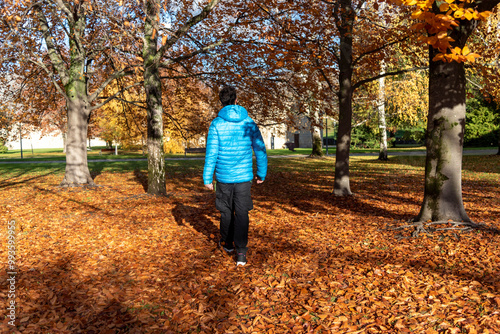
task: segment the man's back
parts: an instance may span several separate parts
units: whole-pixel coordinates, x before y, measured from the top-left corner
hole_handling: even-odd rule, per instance
[[[214,169],[217,181],[225,183],[239,183],[253,180],[252,159],[252,149],[254,150],[257,160],[257,175],[264,179],[267,172],[267,157],[264,143],[262,137],[258,128],[254,121],[249,117],[247,111],[242,107],[238,105],[226,105],[219,113],[217,118],[211,123],[207,140],[207,144],[206,159],[204,173],[204,183],[211,182]]]

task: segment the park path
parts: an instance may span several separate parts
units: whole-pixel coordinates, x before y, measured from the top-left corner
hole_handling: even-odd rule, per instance
[[[0,161],[0,164],[20,164],[27,163],[25,164],[55,163],[65,163],[65,160],[54,160],[32,161],[23,161],[18,160],[14,161]],[[388,156],[426,156],[426,150],[413,150],[415,151],[392,152],[388,152]],[[499,150],[495,148],[496,149],[472,150],[464,150],[463,153],[465,155],[495,155]],[[147,161],[147,158],[133,158],[129,159],[91,159],[87,162],[124,162],[143,161]],[[206,158],[202,156],[200,157],[189,157],[169,158],[165,158],[166,161],[171,160],[203,160]],[[291,158],[306,157],[309,155],[278,155],[274,156],[268,156],[268,158]],[[380,155],[376,152],[371,153],[350,153],[350,156],[376,156]],[[329,154],[328,157],[335,157],[335,154]]]

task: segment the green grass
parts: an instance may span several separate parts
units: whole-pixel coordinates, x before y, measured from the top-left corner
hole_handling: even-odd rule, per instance
[[[31,150],[27,151],[23,150],[23,159],[21,159],[20,150],[10,150],[0,155],[0,161],[21,161],[25,162],[34,161],[48,161],[52,160],[59,161],[65,161],[66,156],[61,149],[34,149],[32,154]],[[94,147],[92,150],[87,152],[89,162],[93,160],[109,160],[132,159],[146,159],[147,156],[143,156],[142,151],[128,151],[118,150],[119,155],[114,155],[114,152],[106,152],[100,155],[100,147]],[[298,148],[293,151],[286,149],[281,149],[267,150],[268,156],[280,156],[307,155],[311,154],[312,148]],[[388,148],[388,152],[397,152],[420,151],[426,150],[424,146],[408,145],[404,147]],[[186,158],[204,157],[204,154],[189,154],[179,153],[177,154],[165,154],[166,158]],[[378,153],[379,149],[351,149],[350,153]],[[336,151],[336,147],[328,147],[328,155],[335,155]],[[471,147],[466,150],[478,150],[491,149],[491,147]],[[326,155],[326,149],[324,146],[323,151]]]
[[[374,175],[378,173],[387,173],[394,169],[402,168],[407,171],[418,170],[423,176],[425,160],[425,156],[391,156],[388,161],[382,162],[371,156],[355,156],[350,159],[350,169],[355,179],[358,172]],[[300,157],[294,158],[284,158],[269,159],[269,167],[272,172],[283,172],[306,173],[313,171],[330,174],[334,174],[334,157],[319,159],[313,159]],[[65,163],[37,164],[24,163],[20,164],[0,164],[0,179],[8,179],[23,176],[34,178],[51,174],[59,175],[62,181],[65,170]],[[497,183],[500,172],[499,157],[494,155],[486,156],[464,156],[463,169],[464,174],[478,179],[482,179]],[[89,162],[89,169],[93,177],[105,172],[117,173],[134,171],[138,170],[147,173],[147,161],[119,161],[110,162]],[[204,160],[166,160],[167,180],[180,175],[202,176]]]

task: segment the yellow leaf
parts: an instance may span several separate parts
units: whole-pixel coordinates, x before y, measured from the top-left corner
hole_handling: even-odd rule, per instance
[[[456,12],[452,15],[456,18],[462,18],[464,15],[464,13],[462,9],[458,9],[460,10],[454,11]]]
[[[423,11],[419,9],[418,9],[414,11],[411,16],[413,20],[414,19],[418,19],[423,13]]]
[[[470,52],[469,48],[467,46],[463,46],[465,47],[462,49],[462,55],[467,56]]]
[[[435,56],[434,57],[432,60],[433,61],[439,61],[439,60],[443,61],[444,59],[444,54],[442,53],[440,53]]]
[[[454,2],[454,0],[444,0],[449,4],[450,4]]]
[[[478,14],[484,19],[487,19],[492,13],[491,11],[485,11]]]
[[[448,4],[446,3],[442,3],[439,7],[439,8],[441,12],[445,12],[450,8]]]
[[[417,4],[417,0],[410,0],[406,2],[406,5],[410,6],[415,5]]]
[[[469,11],[466,11],[464,15],[467,20],[471,20],[475,17],[474,16],[473,12]]]
[[[479,55],[472,53],[471,53],[467,55],[466,58],[469,61],[473,63],[475,62],[475,58],[481,57]]]

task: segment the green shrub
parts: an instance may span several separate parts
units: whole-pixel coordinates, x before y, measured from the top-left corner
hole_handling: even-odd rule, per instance
[[[467,101],[467,108],[464,138],[464,146],[494,146],[498,145],[498,126],[500,119],[498,110],[495,110],[495,106],[481,99],[476,98],[472,98]]]
[[[0,155],[1,153],[5,153],[9,150],[8,149],[5,145],[5,142],[4,141],[0,139]]]
[[[351,148],[374,148],[378,147],[379,143],[378,137],[376,133],[367,125],[363,124],[352,129],[351,140]]]

